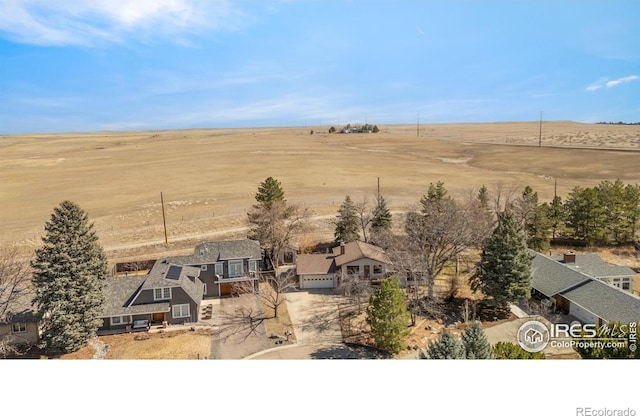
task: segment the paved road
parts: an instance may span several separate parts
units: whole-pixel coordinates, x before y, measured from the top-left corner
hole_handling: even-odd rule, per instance
[[[326,344],[319,345],[315,344],[308,344],[304,345],[295,345],[277,348],[250,356],[250,359],[270,360],[283,359],[377,359],[390,358],[388,355],[372,349],[341,344],[332,345]]]

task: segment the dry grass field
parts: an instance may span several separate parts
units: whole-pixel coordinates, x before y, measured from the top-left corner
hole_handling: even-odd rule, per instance
[[[270,175],[282,182],[288,201],[307,205],[320,217],[316,240],[331,236],[330,220],[347,193],[357,200],[374,194],[379,176],[382,191],[394,210],[402,210],[419,200],[431,182],[444,181],[451,194],[462,197],[485,183],[491,191],[519,189],[528,184],[546,201],[553,196],[554,180],[558,180],[558,191],[564,197],[574,186],[593,186],[602,180],[619,178],[629,183],[640,182],[640,126],[597,125],[568,122],[543,122],[543,148],[538,148],[539,123],[505,123],[422,125],[418,134],[416,126],[403,125],[382,126],[379,134],[330,134],[323,132],[327,127],[193,130],[173,131],[109,132],[0,136],[0,243],[17,243],[27,247],[36,247],[54,207],[66,199],[79,203],[88,213],[111,260],[190,250],[194,241],[221,236],[244,236],[245,213],[260,182]],[[170,247],[164,246],[160,191],[164,194]]]

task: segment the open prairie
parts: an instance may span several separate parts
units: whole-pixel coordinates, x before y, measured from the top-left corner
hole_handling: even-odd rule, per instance
[[[331,236],[330,220],[347,193],[357,200],[375,194],[378,176],[383,195],[390,201],[391,209],[400,211],[419,200],[431,182],[443,181],[452,195],[461,197],[485,184],[492,191],[502,187],[503,192],[531,185],[543,201],[552,198],[556,179],[559,194],[564,197],[574,186],[592,186],[603,180],[621,179],[627,183],[640,183],[640,126],[585,124],[569,122],[544,122],[542,126],[542,148],[538,147],[539,122],[516,123],[451,124],[421,125],[382,125],[378,134],[327,134],[328,127],[299,127],[162,131],[110,132],[0,136],[0,243],[10,242],[35,247],[54,207],[64,200],[76,201],[87,211],[111,259],[128,257],[190,248],[193,241],[229,234],[243,235],[246,213],[260,182],[270,175],[281,181],[288,201],[307,205],[320,218],[317,238]],[[170,248],[165,247],[160,196],[163,192]]]

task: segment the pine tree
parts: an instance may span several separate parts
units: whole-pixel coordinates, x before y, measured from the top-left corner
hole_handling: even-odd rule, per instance
[[[471,287],[474,292],[480,291],[486,296],[491,297],[495,308],[506,309],[508,303],[522,299],[528,299],[530,295],[530,288],[532,256],[528,252],[525,237],[519,228],[512,215],[508,210],[498,215],[498,224],[492,235],[484,244],[480,260],[476,266],[476,271],[471,279]]]
[[[265,252],[265,263],[272,268],[276,266],[282,250],[289,244],[292,237],[305,231],[307,227],[307,222],[310,212],[305,208],[287,203],[284,197],[284,192],[280,182],[269,176],[265,181],[261,183],[255,196],[257,203],[253,205],[247,214],[247,220],[250,226],[248,238],[258,241]]]
[[[370,326],[372,335],[378,348],[394,353],[400,352],[404,345],[404,340],[409,333],[408,327],[410,318],[409,313],[407,310],[405,296],[397,280],[393,279],[386,279],[382,283],[378,291],[371,295],[367,309],[366,323]]]
[[[277,201],[286,202],[284,198],[284,192],[280,182],[272,177],[268,177],[266,180],[261,183],[255,196],[256,201],[260,204],[270,207],[273,202]]]
[[[566,215],[562,200],[560,196],[556,195],[549,206],[549,210],[547,211],[547,215],[552,231],[552,239],[555,239],[564,229],[564,224],[566,220]]]
[[[533,353],[525,350],[521,347],[519,345],[508,342],[497,342],[492,348],[492,354],[495,359],[545,359],[545,356],[543,352],[537,352]]]
[[[358,240],[359,236],[358,232],[359,228],[358,217],[355,208],[355,206],[348,194],[338,211],[337,220],[335,224],[336,226],[334,234],[336,242],[342,242],[346,243]]]
[[[480,323],[474,320],[466,329],[465,332],[462,336],[462,342],[465,352],[465,357],[468,359],[491,359],[492,355],[491,346],[485,333]]]
[[[392,226],[392,216],[387,206],[386,200],[381,195],[377,200],[376,206],[373,211],[373,218],[371,224],[371,229],[374,234],[378,234],[390,231]]]
[[[438,339],[430,344],[427,350],[427,358],[434,359],[465,359],[465,351],[464,346],[460,339],[455,335],[447,331],[443,331],[440,335]]]
[[[65,201],[55,208],[50,220],[45,225],[46,235],[42,238],[43,246],[37,250],[35,259],[32,263],[34,272],[32,281],[35,289],[34,303],[37,307],[42,324],[42,343],[48,352],[54,354],[70,353],[79,349],[95,336],[102,322],[99,317],[104,300],[103,287],[108,274],[106,257],[86,213],[76,203]]]

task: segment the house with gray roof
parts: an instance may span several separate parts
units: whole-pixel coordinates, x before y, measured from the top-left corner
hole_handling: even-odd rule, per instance
[[[263,255],[259,241],[246,239],[242,240],[213,241],[200,243],[195,248],[192,255],[172,257],[167,260],[175,264],[200,268],[200,279],[204,285],[204,297],[218,297],[232,295],[239,287],[243,291],[249,290],[256,291],[258,285],[260,268]]]
[[[598,277],[589,275],[584,271],[612,273],[605,270],[597,260],[590,258],[581,263],[584,267],[575,267],[576,262],[571,253],[567,253],[570,258],[554,258],[530,250],[533,256],[532,265],[532,277],[531,284],[533,295],[548,300],[556,310],[573,315],[584,323],[594,323],[600,325],[613,321],[624,323],[635,322],[640,322],[640,298],[621,288],[607,283]]]
[[[637,274],[634,270],[626,266],[620,266],[610,265],[606,263],[596,254],[576,254],[573,252],[569,251],[560,256],[553,256],[552,258],[566,267],[583,273],[611,285],[633,293],[634,280]]]
[[[193,267],[174,264],[165,259],[156,262],[148,274],[139,276],[115,277],[110,277],[105,288],[105,300],[101,315],[103,322],[100,332],[115,332],[136,329],[146,329],[155,324],[184,324],[198,321],[199,311],[204,291],[203,282],[199,279],[200,269]]]
[[[0,342],[5,343],[10,346],[29,346],[37,344],[40,339],[40,331],[35,309],[31,303],[32,298],[30,293],[24,292],[20,289],[16,289],[24,293],[15,293],[10,303],[0,316]],[[8,297],[2,300],[6,302]]]
[[[386,276],[386,267],[391,264],[390,259],[380,247],[360,241],[356,241],[345,244],[343,243],[333,249],[331,254],[302,254],[297,257],[296,272],[299,277],[300,289],[329,288],[334,288],[338,286],[341,280],[350,275],[356,275],[374,282],[379,281]]]

